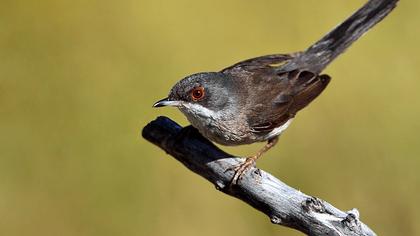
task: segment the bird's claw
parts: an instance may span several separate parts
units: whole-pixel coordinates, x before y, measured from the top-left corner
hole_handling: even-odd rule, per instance
[[[238,181],[242,179],[244,173],[252,167],[255,167],[255,162],[256,164],[255,158],[251,157],[247,158],[246,159],[243,163],[242,163],[236,166],[231,167],[226,170],[227,171],[234,171],[235,173],[231,181],[230,182],[229,186],[232,187],[233,185],[237,185]]]

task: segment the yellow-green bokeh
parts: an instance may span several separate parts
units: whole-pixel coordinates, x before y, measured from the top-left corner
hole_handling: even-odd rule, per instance
[[[271,224],[267,217],[241,202],[216,191],[213,186],[189,171],[156,147],[142,139],[139,134],[142,127],[158,115],[166,115],[185,125],[186,119],[175,109],[151,109],[153,102],[165,96],[176,81],[191,73],[217,70],[243,59],[266,54],[298,51],[308,46],[362,5],[365,1],[269,0],[258,1],[186,0],[171,1],[133,0],[112,1],[66,0],[1,0],[0,8],[0,235],[66,236],[203,235],[300,235],[298,232]],[[420,32],[419,21],[420,1],[404,0],[391,15],[366,35],[326,70],[334,78],[324,93],[297,117],[276,148],[267,154],[257,165],[302,191],[320,197],[345,210],[358,207],[362,219],[380,235],[420,235],[420,208],[417,203],[420,196],[420,93]],[[257,144],[224,149],[238,155],[249,155],[261,146]]]

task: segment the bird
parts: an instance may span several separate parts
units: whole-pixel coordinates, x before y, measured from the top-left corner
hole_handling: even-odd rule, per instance
[[[244,162],[230,169],[234,171],[231,181],[231,185],[237,184],[247,170],[256,165],[256,161],[277,143],[280,135],[289,127],[297,113],[308,105],[323,92],[331,80],[331,76],[321,73],[332,61],[371,28],[383,19],[396,7],[398,0],[370,0],[357,11],[327,34],[304,51],[286,54],[272,54],[244,60],[217,72],[201,72],[190,75],[182,79],[173,86],[167,97],[156,102],[153,107],[175,106],[185,115],[188,120],[203,136],[212,141],[222,145],[233,146],[263,142],[267,142],[257,153],[246,158]]]

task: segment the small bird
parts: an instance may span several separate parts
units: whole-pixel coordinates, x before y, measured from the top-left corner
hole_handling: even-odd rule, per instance
[[[324,68],[363,34],[386,16],[395,8],[398,0],[370,0],[362,7],[346,20],[317,42],[304,51],[290,54],[277,54],[258,57],[239,62],[218,72],[209,72],[197,73],[186,77],[174,85],[167,98],[161,100],[155,103],[153,107],[175,106],[185,115],[190,122],[204,137],[219,144],[233,146],[267,141],[266,145],[255,154],[249,157],[241,164],[233,168],[235,172],[230,184],[235,184],[250,167],[255,165],[257,159],[276,144],[280,135],[288,128],[296,114],[322,93],[331,80],[330,76],[321,73]]]

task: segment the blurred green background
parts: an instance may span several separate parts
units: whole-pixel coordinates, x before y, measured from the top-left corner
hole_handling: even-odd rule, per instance
[[[141,128],[159,115],[166,115],[186,126],[186,119],[175,109],[152,109],[151,104],[164,97],[175,82],[193,72],[219,70],[240,60],[260,55],[295,51],[304,49],[344,19],[365,2],[326,0],[201,1],[187,0],[170,1],[134,0],[111,1],[63,0],[26,1],[18,0],[0,0],[0,235],[40,235],[44,236],[169,235],[302,235],[296,231],[272,225],[267,217],[241,202],[216,191],[212,185],[189,171],[159,149],[140,137]],[[419,1],[407,0],[401,2],[396,11],[366,35],[326,70],[334,78],[323,94],[297,117],[276,148],[267,154],[257,165],[303,192],[323,198],[343,210],[358,207],[362,219],[380,235],[420,235],[420,208],[417,203],[420,196],[420,121],[420,52]],[[260,148],[261,144],[223,149],[231,153],[246,156]]]

